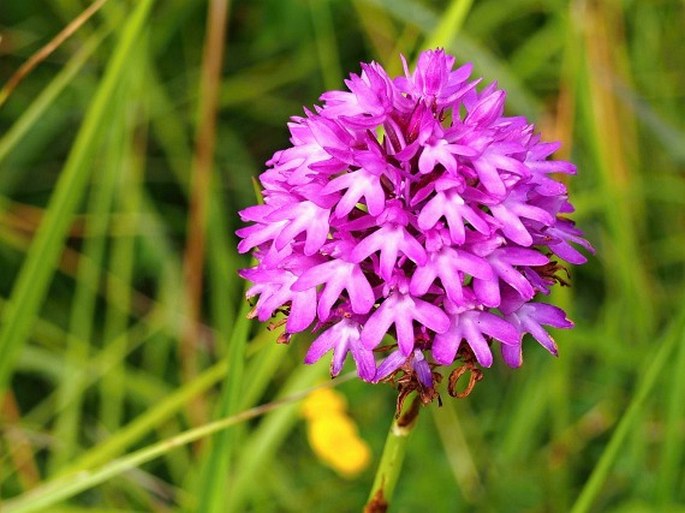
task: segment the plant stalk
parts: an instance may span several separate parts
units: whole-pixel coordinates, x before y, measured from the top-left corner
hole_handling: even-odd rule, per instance
[[[368,501],[364,509],[364,513],[383,513],[387,511],[396,484],[399,477],[403,462],[409,437],[416,423],[421,403],[418,397],[414,397],[409,406],[394,419],[390,427],[384,448]]]

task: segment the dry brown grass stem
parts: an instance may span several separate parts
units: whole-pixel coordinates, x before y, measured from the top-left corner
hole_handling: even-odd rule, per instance
[[[19,481],[24,489],[30,489],[38,485],[41,479],[40,473],[35,460],[33,448],[31,442],[19,424],[21,418],[21,414],[14,395],[12,392],[6,392],[4,396],[4,401],[0,401],[2,403],[2,411],[0,416],[5,420],[6,424],[3,428],[5,435],[7,445],[8,453],[13,462],[13,466],[17,471]]]
[[[95,13],[101,9],[108,0],[97,0],[83,11],[50,41],[36,52],[13,74],[0,91],[0,107],[4,104],[7,99],[23,79],[27,76],[44,60],[50,55],[91,18]]]
[[[219,89],[224,51],[229,4],[228,0],[212,0],[209,4],[207,18],[207,26],[200,82],[200,94],[195,149],[191,171],[190,207],[187,228],[186,247],[184,257],[184,277],[186,288],[186,305],[188,320],[184,328],[180,345],[182,377],[185,383],[190,380],[197,374],[198,364],[197,350],[201,334],[200,326],[203,283],[202,275],[205,253],[206,231],[216,139],[216,122],[219,105]],[[194,426],[203,422],[206,416],[206,407],[202,399],[194,402],[189,413]]]

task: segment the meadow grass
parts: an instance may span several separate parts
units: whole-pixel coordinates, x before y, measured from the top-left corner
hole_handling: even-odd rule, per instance
[[[328,382],[326,365],[302,365],[309,335],[297,335],[289,346],[275,344],[278,333],[245,317],[249,309],[237,270],[250,264],[236,249],[237,210],[257,201],[254,181],[273,152],[287,145],[286,121],[359,68],[359,61],[379,60],[393,75],[401,72],[400,52],[412,60],[420,49],[441,46],[508,91],[507,112],[532,118],[546,139],[563,141],[559,156],[575,161],[580,173],[569,180],[578,223],[598,250],[587,265],[571,270],[572,286],[553,293],[577,325],[573,330],[555,333],[561,356],[554,360],[531,340],[524,343],[524,366],[514,372],[497,361],[467,399],[449,399],[422,410],[411,438],[390,510],[397,512],[685,512],[685,178],[683,4],[674,0],[282,0],[110,1],[0,100],[0,387],[0,509],[4,512],[343,512],[360,510],[367,498],[395,406],[395,392],[387,385],[372,386],[347,377]],[[345,479],[321,463],[308,445],[299,402],[307,391],[324,383],[346,395],[350,414],[374,453],[372,465],[355,479]],[[33,2],[6,0],[0,7],[0,85],[88,6],[76,0]]]

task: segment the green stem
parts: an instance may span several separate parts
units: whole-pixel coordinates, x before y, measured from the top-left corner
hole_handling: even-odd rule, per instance
[[[398,417],[394,419],[389,430],[381,459],[376,474],[369,499],[364,509],[364,513],[379,513],[386,512],[401,470],[409,437],[416,423],[420,406],[419,398],[415,397],[408,408]]]

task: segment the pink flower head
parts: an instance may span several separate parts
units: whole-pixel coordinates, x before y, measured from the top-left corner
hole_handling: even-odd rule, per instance
[[[241,254],[253,250],[257,265],[240,273],[253,283],[247,297],[258,296],[252,315],[263,321],[280,311],[286,313],[285,337],[309,329],[318,333],[304,360],[311,364],[332,350],[331,375],[338,375],[349,352],[361,378],[372,383],[400,372],[414,380],[417,389],[432,391],[436,369],[453,365],[459,359],[488,368],[493,362],[492,346],[499,346],[505,363],[515,368],[522,363],[522,337],[528,333],[554,355],[557,346],[545,327],[566,328],[573,326],[561,309],[537,300],[561,279],[554,274],[562,267],[553,258],[581,265],[586,259],[577,248],[595,251],[567,216],[572,210],[565,186],[551,174],[576,172],[573,164],[549,159],[559,145],[542,142],[525,118],[504,116],[505,93],[494,84],[478,90],[479,80],[468,80],[473,66],[466,64],[454,70],[455,58],[438,49],[422,52],[412,72],[404,61],[404,76],[391,79],[378,63],[362,64],[362,72],[346,80],[347,91],[330,91],[321,96],[322,105],[289,123],[292,146],[276,153],[261,176],[264,204],[242,210],[241,217],[249,225],[238,231]]]

